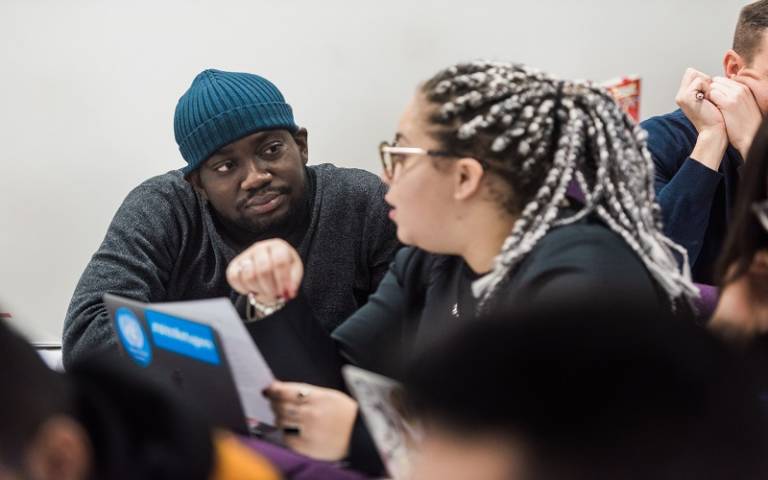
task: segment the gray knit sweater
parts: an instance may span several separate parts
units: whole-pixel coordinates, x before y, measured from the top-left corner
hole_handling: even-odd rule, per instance
[[[63,337],[63,352],[65,366],[82,357],[115,346],[115,336],[102,299],[103,293],[112,293],[145,302],[166,302],[227,296],[234,302],[238,296],[226,282],[225,271],[229,262],[237,253],[220,235],[208,205],[183,178],[180,171],[173,171],[146,181],[130,192],[113,219],[103,242],[87,266],[75,290],[66,316]],[[325,164],[307,167],[310,218],[305,232],[295,244],[306,266],[302,289],[319,321],[329,331],[360,307],[377,287],[398,247],[394,227],[388,219],[384,195],[387,187],[374,175],[363,170],[342,168]]]

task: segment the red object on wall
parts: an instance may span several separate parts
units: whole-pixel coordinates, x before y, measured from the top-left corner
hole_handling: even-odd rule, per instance
[[[640,120],[640,108],[641,80],[639,76],[635,75],[621,77],[604,82],[602,86],[607,89],[614,98],[618,104],[631,118],[637,122]]]
[[[8,319],[12,318],[12,315],[10,313],[6,313],[0,312],[0,319]]]

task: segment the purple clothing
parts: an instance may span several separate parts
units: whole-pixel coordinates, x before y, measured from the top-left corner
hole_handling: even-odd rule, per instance
[[[698,317],[708,319],[715,312],[719,297],[719,292],[716,286],[701,284],[696,284],[696,286],[699,290],[700,294],[700,298],[696,301],[697,313]]]
[[[254,438],[240,437],[241,441],[248,447],[256,451],[272,463],[286,479],[301,480],[361,480],[369,478],[359,473],[341,468],[338,464],[313,459],[274,444]]]

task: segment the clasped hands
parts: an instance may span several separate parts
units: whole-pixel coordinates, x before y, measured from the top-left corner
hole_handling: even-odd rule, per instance
[[[712,77],[689,67],[683,76],[675,101],[698,131],[699,139],[691,157],[717,171],[724,151],[728,144],[733,145],[745,160],[755,134],[762,121],[762,114],[753,93],[740,74],[729,78],[717,76]]]

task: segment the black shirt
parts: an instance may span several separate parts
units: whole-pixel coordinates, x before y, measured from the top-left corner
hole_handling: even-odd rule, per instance
[[[391,268],[367,303],[334,331],[332,335],[347,360],[361,367],[397,378],[403,365],[412,354],[423,350],[430,343],[452,329],[476,317],[476,304],[468,289],[475,277],[461,257],[436,255],[409,246],[397,253]],[[587,218],[577,223],[555,228],[542,238],[534,248],[510,273],[494,295],[491,305],[497,307],[532,302],[550,302],[573,296],[590,296],[597,300],[629,292],[634,299],[653,310],[669,311],[671,305],[665,292],[659,287],[637,255],[622,238],[596,219]]]
[[[399,251],[375,293],[371,295],[367,303],[344,321],[332,334],[333,340],[325,333],[310,304],[302,298],[290,302],[285,308],[248,327],[277,378],[340,388],[339,366],[344,361],[393,378],[402,378],[402,370],[411,355],[421,352],[443,335],[477,317],[477,302],[471,291],[471,285],[478,277],[461,257],[432,254],[414,247],[406,247]],[[628,292],[650,311],[668,311],[671,307],[666,295],[653,279],[640,259],[621,237],[596,219],[588,217],[577,223],[555,228],[546,234],[498,288],[491,305],[501,306],[518,303],[560,301],[571,294],[598,299]],[[381,466],[363,425],[358,418],[351,441],[349,459],[353,467],[372,474],[380,473]]]

